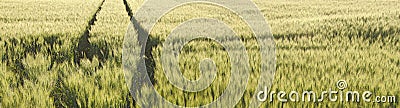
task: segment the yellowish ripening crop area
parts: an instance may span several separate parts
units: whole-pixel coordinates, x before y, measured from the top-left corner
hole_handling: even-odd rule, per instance
[[[132,18],[146,0],[0,0],[0,107],[121,107],[140,107],[132,97],[124,76],[123,63],[123,42]],[[394,96],[397,100],[391,103],[365,102],[349,102],[343,101],[333,102],[326,100],[319,102],[280,102],[276,100],[263,102],[260,107],[394,107],[399,107],[400,91],[400,1],[394,0],[252,0],[262,13],[270,28],[275,42],[276,64],[274,79],[270,91],[312,91],[320,92],[331,89],[338,90],[336,81],[345,80],[348,85],[345,91],[372,91],[372,97],[381,96]],[[258,77],[261,72],[260,65],[261,61],[260,48],[247,25],[241,18],[231,11],[214,5],[202,4],[187,4],[170,11],[160,18],[149,33],[145,55],[147,71],[157,92],[172,104],[188,107],[193,107],[205,105],[218,99],[228,85],[231,74],[231,60],[228,53],[224,47],[216,41],[202,38],[193,40],[184,45],[179,54],[179,67],[183,76],[188,79],[195,80],[202,77],[198,66],[202,59],[208,58],[213,61],[217,70],[215,79],[209,87],[199,92],[187,92],[173,86],[164,75],[161,57],[163,49],[163,43],[175,27],[191,19],[201,17],[221,20],[237,34],[243,42],[249,58],[250,74],[245,92],[235,107],[248,107],[256,89]],[[317,98],[322,98],[318,93]],[[178,42],[182,40],[172,40]]]

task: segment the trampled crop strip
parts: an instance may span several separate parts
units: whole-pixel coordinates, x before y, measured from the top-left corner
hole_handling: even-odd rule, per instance
[[[94,14],[93,15],[91,20],[89,20],[88,24],[85,31],[84,32],[80,38],[79,41],[78,45],[75,50],[74,55],[74,63],[78,63],[76,64],[80,65],[80,60],[83,58],[87,57],[91,60],[92,59],[94,54],[91,53],[91,46],[92,46],[89,41],[90,35],[90,33],[89,33],[91,30],[93,25],[95,25],[95,23],[97,20],[97,18],[96,18],[99,12],[100,12],[103,5],[105,1],[106,0],[103,0],[98,7],[98,8]]]
[[[133,18],[133,13],[126,0],[123,0],[123,2],[125,6],[126,10],[128,14],[131,19]]]

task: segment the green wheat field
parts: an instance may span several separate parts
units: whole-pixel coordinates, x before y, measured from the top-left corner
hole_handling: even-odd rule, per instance
[[[124,37],[127,31],[131,18],[144,2],[144,0],[0,0],[0,108],[29,107],[139,107],[131,95],[124,76],[122,58]],[[271,90],[278,91],[324,91],[330,88],[337,90],[336,83],[339,79],[347,81],[348,87],[344,90],[363,91],[372,91],[372,97],[381,96],[395,96],[397,100],[393,102],[380,103],[374,102],[331,102],[327,100],[320,102],[292,102],[266,101],[259,107],[399,107],[400,91],[400,0],[307,0],[303,1],[293,0],[253,0],[264,16],[270,27],[276,44],[276,72]],[[199,92],[187,92],[179,89],[170,84],[164,75],[160,58],[162,50],[162,43],[174,27],[185,21],[199,16],[218,19],[225,22],[236,31],[244,41],[250,61],[250,78],[245,92],[235,107],[249,107],[250,98],[255,94],[258,77],[260,73],[260,60],[259,47],[250,30],[242,20],[233,13],[223,8],[202,4],[182,6],[166,14],[159,20],[150,33],[146,55],[146,66],[155,88],[161,96],[173,104],[189,107],[205,105],[216,100],[224,91],[227,86],[231,68],[228,54],[223,47],[216,42],[208,39],[197,39],[186,44],[180,53],[179,66],[186,78],[194,80],[200,77],[199,65],[200,59],[209,58],[214,61],[218,70],[216,78],[209,88]]]

